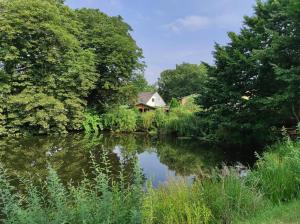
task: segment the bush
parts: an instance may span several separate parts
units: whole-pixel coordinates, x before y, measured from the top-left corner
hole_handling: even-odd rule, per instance
[[[166,125],[167,121],[167,115],[165,111],[164,110],[159,108],[154,111],[149,111],[145,113],[141,113],[139,117],[140,117],[139,125],[139,129],[146,132],[152,132],[163,131]]]
[[[144,200],[143,207],[143,223],[150,224],[179,224],[183,223],[190,224],[204,224],[209,223],[211,216],[211,212],[205,205],[201,199],[201,194],[200,189],[195,186],[197,185],[190,185],[184,181],[173,181],[168,184],[157,189],[153,189],[152,187],[149,187]]]
[[[168,118],[165,129],[166,132],[176,134],[180,136],[190,137],[199,135],[197,131],[198,127],[198,119],[195,114],[195,113],[183,107],[177,107],[179,108],[175,108],[169,112]]]
[[[85,114],[85,118],[83,124],[84,129],[86,133],[93,133],[91,132],[97,133],[101,130],[103,130],[103,126],[102,121],[100,117],[94,113],[90,112],[86,112]]]
[[[170,102],[170,108],[171,110],[175,108],[180,107],[180,103],[179,102],[176,98],[172,98]]]
[[[300,147],[299,143],[294,143],[289,140],[285,143],[281,143],[276,145],[272,147],[272,151],[270,150],[263,154],[263,155],[256,164],[256,169],[252,171],[248,178],[249,182],[256,183],[258,188],[269,198],[274,202],[277,203],[281,201],[288,201],[294,198],[298,198],[300,195]]]
[[[154,119],[155,125],[159,130],[163,130],[165,128],[167,121],[167,115],[164,109],[158,109],[155,111],[155,115]]]
[[[248,186],[245,183],[236,173],[235,171],[231,170],[227,176],[221,176],[217,178],[213,178],[209,180],[204,180],[201,185],[204,200],[207,206],[211,209],[213,216],[214,223],[232,223],[232,221],[238,217],[248,217],[252,215],[264,206],[265,202],[262,196],[254,187]]]
[[[152,130],[155,129],[155,123],[154,125],[155,117],[155,111],[149,111],[145,113],[143,113],[139,116],[141,116],[141,125],[140,125],[143,131],[147,132]]]
[[[103,125],[105,129],[117,132],[132,132],[136,130],[137,128],[137,120],[138,116],[136,111],[133,109],[131,109],[126,106],[120,106],[115,108],[114,108],[102,115]]]

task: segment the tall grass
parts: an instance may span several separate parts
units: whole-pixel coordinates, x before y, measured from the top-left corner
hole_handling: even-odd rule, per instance
[[[252,216],[256,212],[263,208],[267,203],[263,197],[263,195],[252,186],[246,185],[245,181],[238,176],[235,170],[231,169],[228,174],[224,176],[220,175],[215,176],[212,178],[202,181],[201,186],[204,201],[207,206],[211,209],[213,216],[213,223],[232,223],[232,221],[238,217],[243,217],[243,218]]]
[[[5,170],[1,167],[0,174],[0,192],[1,212],[3,215],[2,223],[19,224],[41,224],[82,223],[90,224],[107,223],[113,223],[117,224],[128,223],[141,223],[141,205],[143,196],[141,184],[142,182],[139,168],[136,166],[134,178],[131,184],[126,184],[125,177],[121,174],[120,182],[115,182],[109,178],[108,170],[104,170],[94,163],[95,176],[93,180],[84,179],[79,186],[74,186],[70,185],[66,187],[62,184],[54,169],[49,168],[49,174],[46,182],[39,187],[35,186],[29,182],[26,186],[26,190],[25,194],[19,193],[11,186]]]
[[[282,143],[276,145],[271,148],[266,152],[263,155],[256,164],[256,168],[252,171],[248,178],[248,181],[257,185],[257,188],[264,192],[265,196],[272,200],[272,201],[276,203],[281,202],[288,201],[295,198],[299,198],[300,194],[300,146],[299,142],[294,142],[287,140],[284,144]]]
[[[150,224],[180,224],[184,223],[189,224],[205,224],[210,222],[211,216],[211,211],[207,207],[203,201],[200,188],[195,185],[190,185],[183,180],[179,181],[173,181],[167,184],[156,189],[149,187],[144,200],[143,207],[143,223]]]

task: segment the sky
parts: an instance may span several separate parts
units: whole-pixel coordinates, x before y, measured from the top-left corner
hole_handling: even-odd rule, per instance
[[[66,4],[73,8],[80,8],[84,7],[91,8],[97,8],[111,16],[121,15],[124,19],[133,29],[132,35],[139,47],[143,49],[146,64],[145,77],[151,83],[155,83],[163,70],[170,69],[174,69],[176,65],[185,62],[198,64],[202,61],[212,64],[214,63],[213,52],[215,43],[226,44],[229,40],[227,34],[230,30],[238,33],[243,24],[243,15],[253,15],[253,7],[256,0],[66,0]]]

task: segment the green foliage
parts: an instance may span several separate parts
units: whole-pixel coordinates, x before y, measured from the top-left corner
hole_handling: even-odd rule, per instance
[[[180,106],[180,105],[179,101],[175,98],[172,98],[170,102],[170,110],[173,110],[171,109],[176,108]]]
[[[150,111],[143,113],[139,116],[141,116],[141,121],[142,125],[141,126],[142,130],[146,131],[147,132],[152,130],[155,129],[155,123],[154,125],[155,119],[155,111]]]
[[[159,130],[162,131],[165,127],[167,123],[168,116],[163,108],[160,108],[155,110],[154,123],[155,127]]]
[[[260,223],[267,224],[295,224],[299,223],[300,217],[300,201],[295,201],[288,203],[273,207],[268,207],[262,210],[258,215],[245,220],[239,220],[234,223],[245,224],[256,224]]]
[[[132,82],[133,84],[138,93],[143,92],[157,92],[157,89],[155,85],[150,85],[145,78],[143,74],[137,74],[133,77]]]
[[[241,217],[249,217],[264,207],[265,203],[264,199],[260,193],[253,187],[246,185],[244,180],[239,177],[234,170],[228,170],[229,172],[226,176],[214,177],[209,180],[204,180],[201,185],[203,196],[205,203],[212,212],[214,221],[214,223],[231,223],[234,218]]]
[[[143,69],[144,65],[140,60],[142,57],[142,51],[136,44],[130,34],[132,30],[130,26],[123,21],[122,16],[110,17],[96,9],[84,9],[75,10],[75,14],[77,21],[83,25],[82,32],[79,33],[78,38],[80,41],[83,48],[93,52],[95,55],[95,64],[96,72],[100,78],[97,80],[96,87],[88,96],[89,104],[98,108],[101,109],[107,104],[124,103],[124,93],[130,93],[130,91],[122,91],[134,78],[136,73],[138,73]]]
[[[18,0],[0,2],[2,11],[0,15],[0,60],[1,68],[0,77],[1,83],[0,96],[4,96],[7,100],[0,99],[4,104],[1,109],[5,111],[5,129],[10,133],[29,130],[33,133],[46,133],[53,132],[62,133],[69,129],[76,130],[80,129],[83,119],[83,113],[86,103],[84,99],[90,90],[95,87],[98,76],[95,72],[94,65],[94,53],[89,50],[82,49],[76,37],[81,27],[73,18],[73,11],[65,6],[44,0],[36,1],[31,0],[26,2]]]
[[[200,189],[195,185],[190,186],[190,185],[183,181],[173,181],[154,190],[152,187],[149,187],[144,200],[143,207],[143,223],[150,224],[182,224],[180,223],[192,224],[196,223],[203,224],[210,223],[212,214],[210,210],[206,207],[205,203],[201,199],[201,193]]]
[[[88,112],[86,112],[85,115],[85,119],[83,123],[83,125],[85,132],[89,134],[90,133],[97,133],[102,130],[103,130],[103,126],[102,121],[100,117],[94,113]]]
[[[173,98],[177,98],[177,99],[193,94],[201,92],[203,90],[203,86],[206,81],[207,74],[207,70],[206,65],[202,64],[199,65],[193,64],[184,63],[176,66],[176,69],[163,71],[160,76],[160,78],[158,82],[159,92],[164,99],[168,102]]]
[[[17,95],[10,97],[7,103],[8,108],[10,112],[7,118],[10,125],[17,130],[28,131],[35,129],[39,131],[38,134],[44,134],[50,131],[55,133],[59,133],[66,132],[66,127],[68,120],[65,110],[64,104],[59,101],[53,97],[46,95],[42,93],[32,93],[23,91],[23,92]]]
[[[165,129],[165,132],[170,133],[176,134],[176,135],[184,137],[194,137],[198,136],[199,122],[197,121],[199,121],[195,113],[194,112],[187,109],[183,106],[175,108],[173,108],[169,113],[168,118]]]
[[[258,188],[269,198],[276,203],[280,202],[289,201],[295,198],[299,198],[300,194],[300,148],[299,143],[293,143],[289,141],[284,144],[279,144],[271,149],[274,151],[269,151],[265,153],[259,160],[256,165],[256,169],[253,171],[249,177],[249,181],[256,183]]]
[[[102,120],[104,128],[105,129],[110,130],[116,132],[133,132],[136,130],[137,126],[137,116],[138,116],[136,111],[127,107],[128,106],[119,106],[117,107],[111,108],[108,112],[102,115]]]
[[[216,45],[214,56],[216,61],[215,66],[209,67],[208,80],[203,91],[199,91],[199,105],[203,106],[204,112],[201,118],[207,121],[208,133],[214,133],[215,139],[223,144],[253,145],[264,144],[274,140],[282,126],[294,126],[299,122],[300,108],[299,92],[300,78],[299,74],[300,66],[300,53],[299,42],[300,38],[299,19],[300,6],[297,1],[273,0],[257,1],[254,15],[250,17],[245,17],[244,25],[239,33],[229,33],[230,43],[224,46]]]
[[[196,115],[198,108],[195,104],[191,103],[186,107],[185,105],[179,105],[168,112],[166,112],[163,108],[159,108],[154,111],[149,111],[144,113],[140,113],[134,109],[130,109],[126,106],[119,106],[111,108],[107,112],[100,116],[102,118],[96,122],[98,126],[100,125],[104,129],[109,130],[115,132],[129,132],[140,131],[150,133],[172,134],[184,137],[197,137],[201,128],[199,120]],[[88,126],[86,130],[88,130]]]
[[[20,0],[1,0],[0,5],[0,111],[0,135],[15,134],[28,131],[32,134],[63,133],[69,130],[81,130],[85,117],[84,113],[88,104],[96,108],[103,109],[106,104],[114,104],[120,101],[124,103],[133,98],[132,92],[135,75],[138,71],[143,69],[143,65],[140,61],[143,52],[136,45],[130,34],[131,28],[119,17],[109,17],[98,10],[86,9],[74,10],[62,4],[62,0],[30,0],[25,2]]]
[[[78,187],[70,185],[66,187],[61,183],[59,178],[54,170],[49,167],[49,174],[46,183],[42,184],[42,188],[36,186],[27,181],[26,185],[27,189],[25,195],[17,194],[10,185],[5,171],[1,167],[0,174],[0,195],[1,211],[4,216],[4,223],[11,223],[22,224],[33,223],[37,224],[48,223],[85,223],[89,224],[104,223],[141,223],[141,208],[142,198],[141,176],[139,168],[136,167],[133,181],[131,185],[125,184],[125,177],[118,182],[111,180],[105,169],[101,169],[96,163],[94,165],[95,176],[93,180],[84,179]]]

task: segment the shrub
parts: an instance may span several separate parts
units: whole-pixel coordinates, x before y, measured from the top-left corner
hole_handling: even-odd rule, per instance
[[[190,224],[199,224],[203,223],[204,224],[209,223],[211,216],[210,210],[206,207],[201,198],[201,193],[198,188],[194,185],[190,185],[184,181],[173,181],[164,186],[157,189],[153,189],[152,187],[149,187],[144,200],[143,207],[143,223],[150,224],[179,224],[183,223]]]
[[[274,202],[277,203],[281,201],[288,201],[296,197],[300,197],[300,147],[299,143],[294,143],[289,140],[285,143],[281,143],[276,145],[272,147],[272,152],[270,150],[263,154],[263,155],[256,164],[256,169],[252,171],[248,178],[249,182],[256,183],[258,188],[269,198]]]
[[[155,111],[155,116],[154,118],[155,126],[160,130],[164,129],[167,122],[167,115],[163,108],[162,110],[161,108]]]
[[[171,110],[175,108],[180,107],[180,103],[179,102],[176,98],[172,98],[170,102],[170,108]]]
[[[145,113],[143,113],[139,116],[141,116],[141,124],[142,130],[147,132],[152,130],[155,129],[155,123],[154,125],[155,117],[155,111],[149,111]]]
[[[254,187],[250,187],[246,185],[244,180],[237,176],[237,175],[234,171],[230,171],[229,175],[225,176],[215,177],[211,179],[202,181],[201,188],[203,192],[203,197],[206,204],[211,210],[213,215],[213,219],[215,223],[232,223],[232,221],[238,217],[248,217],[252,215],[264,206],[264,200],[262,196]]]
[[[83,124],[84,129],[86,133],[93,133],[91,132],[97,133],[101,130],[103,130],[103,127],[102,122],[100,117],[94,113],[90,112],[86,112],[85,114],[85,118]]]
[[[197,136],[198,120],[198,119],[194,113],[190,111],[183,107],[177,107],[179,108],[175,108],[169,112],[168,119],[166,126],[166,132],[176,134],[180,136],[187,136],[185,137]]]
[[[136,111],[127,107],[128,106],[121,106],[110,109],[107,113],[106,113],[102,115],[103,120],[103,124],[105,128],[106,129],[117,132],[132,132],[136,130],[137,126],[137,120],[138,116]]]

